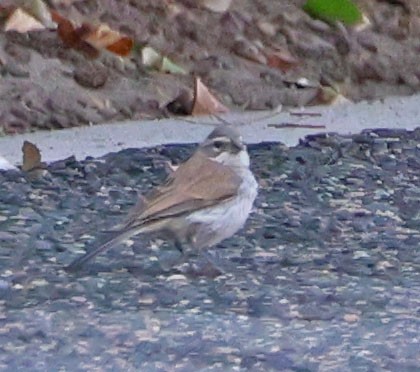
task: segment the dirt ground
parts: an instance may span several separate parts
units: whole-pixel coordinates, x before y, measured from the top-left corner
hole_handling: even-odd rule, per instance
[[[361,31],[342,27],[334,27],[309,17],[301,8],[305,1],[236,0],[226,13],[215,13],[197,6],[194,0],[168,1],[126,0],[51,0],[47,4],[70,19],[82,15],[91,21],[103,22],[133,38],[137,46],[128,58],[123,58],[104,52],[99,58],[91,60],[79,52],[65,47],[55,31],[48,30],[23,34],[1,31],[0,36],[0,133],[9,134],[39,129],[63,128],[130,119],[148,119],[172,115],[170,104],[183,92],[193,90],[193,76],[199,76],[226,106],[236,110],[257,110],[274,108],[280,106],[298,106],[317,103],[318,84],[331,86],[339,90],[342,95],[351,100],[376,99],[391,95],[407,95],[420,91],[420,65],[417,60],[420,50],[420,6],[418,0],[359,0],[359,4],[370,21],[370,25]],[[138,45],[150,45],[187,70],[187,75],[166,74],[144,68],[141,61]],[[259,52],[266,48],[279,49],[295,58],[297,63],[285,71],[253,60],[262,58]],[[308,87],[300,84],[302,77],[311,82]]]

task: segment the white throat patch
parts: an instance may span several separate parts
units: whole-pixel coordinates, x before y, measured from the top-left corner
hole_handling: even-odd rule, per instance
[[[214,160],[218,162],[228,166],[239,167],[249,167],[250,163],[249,155],[248,154],[246,150],[243,150],[236,154],[234,154],[227,152],[223,152],[213,159]]]

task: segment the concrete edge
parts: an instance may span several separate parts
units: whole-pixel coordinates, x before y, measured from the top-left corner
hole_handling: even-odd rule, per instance
[[[0,138],[0,168],[21,163],[22,155],[21,149],[24,139],[37,145],[41,152],[43,161],[49,162],[62,159],[73,155],[78,159],[83,159],[88,156],[97,157],[110,152],[115,152],[128,148],[141,148],[173,143],[193,143],[202,141],[212,128],[221,123],[218,119],[210,117],[187,118],[146,121],[129,121],[51,131],[43,131]],[[299,139],[309,134],[324,132],[336,132],[342,134],[353,134],[369,128],[397,128],[414,129],[420,126],[420,94],[408,97],[390,97],[380,101],[351,104],[344,103],[336,106],[317,106],[277,113],[271,111],[258,112],[231,113],[221,116],[225,121],[238,125],[246,142],[251,144],[267,141],[282,142],[289,146],[297,145]],[[286,123],[305,125],[325,126],[325,128],[276,128],[271,125]],[[292,114],[298,112],[299,116]]]

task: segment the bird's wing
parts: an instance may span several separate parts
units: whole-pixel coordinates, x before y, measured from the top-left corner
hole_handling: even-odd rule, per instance
[[[131,212],[128,219],[125,224],[125,229],[134,227],[138,225],[166,217],[178,216],[184,213],[189,212],[207,207],[229,199],[236,195],[241,182],[240,177],[228,167],[209,159],[200,153],[196,153],[187,161],[178,167],[176,171],[170,175],[165,183],[141,199]]]
[[[229,168],[219,163],[210,160],[200,153],[196,154],[183,164],[173,173],[168,177],[167,182],[145,197],[140,197],[136,206],[132,209],[126,222],[120,229],[113,231],[113,235],[103,244],[91,250],[77,259],[66,268],[69,271],[76,271],[88,261],[100,253],[110,248],[133,235],[137,234],[143,226],[167,217],[177,216],[207,207],[228,200],[236,195],[241,182],[240,177]]]

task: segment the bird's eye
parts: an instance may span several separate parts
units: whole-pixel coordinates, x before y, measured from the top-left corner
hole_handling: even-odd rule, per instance
[[[219,149],[217,150],[223,149],[221,148],[225,145],[224,144],[222,141],[215,141],[213,145],[215,149]]]

